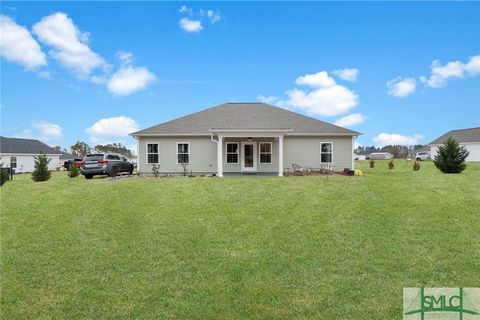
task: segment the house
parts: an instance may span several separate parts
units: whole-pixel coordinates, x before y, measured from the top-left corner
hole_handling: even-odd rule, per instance
[[[292,164],[298,164],[305,167],[318,168],[328,164],[338,171],[348,168],[353,170],[353,141],[360,133],[264,103],[226,103],[130,134],[137,139],[138,169],[141,175],[152,175],[152,165],[159,166],[159,171],[163,174],[177,174],[183,172],[183,164],[187,165],[187,170],[196,174],[207,174],[214,173],[220,177],[226,174],[237,174],[258,173],[282,175],[287,168],[292,168]]]
[[[373,152],[371,153],[369,158],[373,160],[389,160],[393,158],[393,156],[391,153],[387,152]]]
[[[431,157],[434,158],[437,153],[439,147],[450,137],[454,138],[460,145],[465,147],[470,153],[466,160],[470,162],[480,162],[480,126],[475,128],[463,129],[449,131],[433,141],[429,144]]]
[[[43,151],[51,161],[48,164],[49,170],[56,170],[59,163],[60,152],[37,140],[16,138],[8,138],[2,136],[0,139],[0,162],[2,162],[4,166],[12,168],[16,173],[31,172],[34,170],[34,157],[39,155]]]

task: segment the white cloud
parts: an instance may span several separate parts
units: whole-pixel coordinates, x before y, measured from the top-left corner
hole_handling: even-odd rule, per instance
[[[416,80],[412,78],[406,78],[402,79],[401,77],[397,77],[387,82],[388,93],[393,96],[398,97],[405,97],[414,93],[416,89]]]
[[[180,14],[181,13],[185,13],[189,15],[193,15],[193,10],[190,8],[184,5],[179,9]]]
[[[303,90],[296,88],[286,91],[286,99],[278,99],[273,96],[267,96],[259,95],[258,99],[268,103],[275,103],[277,106],[289,109],[298,109],[312,115],[333,116],[342,115],[358,105],[358,95],[346,87],[336,84],[335,80],[329,76],[326,71],[322,71],[315,74],[308,74],[297,78],[295,83],[298,85],[305,85],[313,88],[310,90]]]
[[[275,104],[278,100],[279,102],[279,98],[275,96],[270,96],[258,95],[257,98],[260,101],[267,104]]]
[[[419,144],[422,139],[423,141],[423,136],[418,134],[411,136],[407,136],[399,134],[393,133],[381,133],[372,139],[374,143],[378,147],[382,147],[388,145],[414,145]]]
[[[19,133],[14,135],[14,137],[32,139],[36,139],[48,143],[54,141],[58,141],[62,138],[63,132],[63,128],[56,124],[51,123],[44,121],[33,121],[27,128],[23,130]]]
[[[130,95],[131,94],[144,89],[153,81],[156,79],[155,75],[146,68],[142,67],[122,66],[110,79],[107,84],[108,90],[115,95],[122,96]]]
[[[87,44],[88,42],[89,34],[84,32],[82,33],[73,22],[65,13],[58,12],[44,18],[33,26],[33,33],[36,34],[41,42],[52,47],[51,55],[58,60],[65,67],[73,72],[78,78],[85,78],[95,69],[106,65],[102,57],[90,49]]]
[[[469,60],[466,64],[460,61],[451,61],[444,65],[441,64],[439,60],[433,60],[431,67],[431,74],[429,78],[424,76],[420,77],[421,81],[428,86],[435,88],[439,88],[445,86],[448,79],[451,78],[463,78],[466,76],[475,76],[480,74],[480,55],[476,55],[469,58]]]
[[[127,137],[131,133],[139,130],[139,126],[135,120],[131,118],[123,116],[116,117],[106,118],[100,120],[96,122],[90,127],[85,130],[90,136],[90,140],[94,143],[98,144],[102,144],[111,142],[116,141],[119,139]]]
[[[203,28],[201,21],[197,20],[193,20],[186,18],[181,18],[179,22],[180,27],[185,31],[190,33],[195,32],[200,32]]]
[[[221,20],[221,17],[219,13],[212,10],[207,10],[207,16],[213,24]]]
[[[330,77],[326,71],[322,71],[315,74],[308,74],[297,78],[295,83],[298,85],[305,85],[313,87],[331,87],[335,85],[336,84],[334,79]]]
[[[122,64],[131,64],[133,61],[133,54],[130,52],[122,51],[118,51],[116,55],[117,55],[118,59],[120,60]]]
[[[355,113],[343,117],[339,119],[335,122],[335,126],[336,125],[344,127],[350,127],[354,125],[359,124],[365,121],[367,119],[366,118],[363,114],[359,113]]]
[[[46,58],[39,45],[32,37],[29,31],[24,27],[17,24],[10,18],[0,14],[0,56],[2,56],[9,61],[17,63],[23,66],[27,69],[34,69],[47,64]]]
[[[338,77],[342,79],[347,81],[356,82],[357,79],[359,74],[359,69],[353,68],[344,68],[346,69],[336,70],[332,72]]]
[[[38,75],[40,78],[47,79],[51,79],[51,75],[50,72],[46,71],[42,71],[38,73]]]

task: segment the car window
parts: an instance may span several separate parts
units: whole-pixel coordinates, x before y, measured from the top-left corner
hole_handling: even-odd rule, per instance
[[[124,157],[120,158],[124,161],[129,161]]]
[[[88,155],[86,156],[84,161],[94,161],[103,160],[103,155]]]

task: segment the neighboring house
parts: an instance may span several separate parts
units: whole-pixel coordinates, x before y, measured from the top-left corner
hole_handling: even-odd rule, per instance
[[[12,168],[16,173],[27,172],[32,172],[34,169],[34,156],[38,156],[42,152],[46,154],[49,159],[51,159],[48,166],[50,170],[56,170],[59,163],[60,152],[37,140],[29,139],[14,138],[0,137],[0,162],[2,162],[4,166]]]
[[[460,145],[465,147],[470,153],[466,160],[470,162],[480,162],[480,126],[475,128],[463,129],[449,131],[433,141],[429,144],[430,148],[431,157],[434,158],[437,153],[439,147],[450,137],[454,138]]]
[[[141,175],[152,175],[152,164],[159,165],[161,174],[177,174],[183,172],[182,163],[187,163],[187,170],[197,174],[205,174],[214,173],[221,177],[225,174],[252,173],[273,173],[282,176],[285,170],[295,164],[306,167],[317,168],[329,164],[339,171],[345,168],[353,169],[353,141],[360,133],[263,103],[226,103],[130,134],[137,139],[138,169]]]
[[[371,153],[369,158],[373,160],[389,160],[393,158],[393,156],[391,153],[387,152],[373,152]]]

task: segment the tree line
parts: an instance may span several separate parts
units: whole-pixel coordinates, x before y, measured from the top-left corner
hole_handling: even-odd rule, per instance
[[[424,145],[418,144],[420,145],[405,146],[407,145],[389,145],[379,148],[372,146],[359,146],[356,150],[355,148],[355,153],[362,153],[383,152],[388,152],[392,154],[394,158],[405,158],[414,156],[417,151],[421,149],[426,147],[428,145]]]
[[[77,157],[82,157],[88,154],[95,153],[115,153],[120,154],[128,158],[133,158],[133,152],[121,143],[117,143],[101,145],[95,145],[93,148],[86,143],[82,141],[78,141],[70,147],[72,154]],[[63,151],[60,146],[58,150]]]

